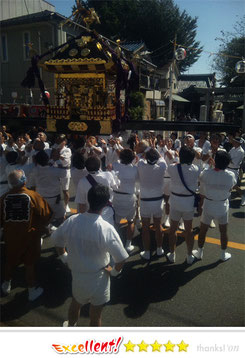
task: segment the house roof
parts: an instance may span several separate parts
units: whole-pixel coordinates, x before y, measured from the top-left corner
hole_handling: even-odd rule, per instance
[[[47,21],[56,20],[61,21],[67,18],[57,12],[53,12],[48,10],[45,10],[40,12],[22,16],[14,18],[4,20],[0,22],[0,26],[3,27],[19,25],[24,24],[40,22]]]
[[[178,77],[179,81],[184,82],[205,82],[207,87],[211,87],[212,83],[213,85],[215,81],[215,73],[210,73],[212,74],[183,74]],[[186,86],[182,86],[183,88]],[[188,86],[190,85],[189,83]]]
[[[122,43],[122,47],[125,48],[130,51],[135,52],[139,51],[141,49],[145,46],[144,42],[129,42],[125,43]]]

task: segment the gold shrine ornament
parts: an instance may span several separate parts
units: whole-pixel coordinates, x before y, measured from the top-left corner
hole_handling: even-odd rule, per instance
[[[90,53],[90,49],[86,48],[85,48],[81,50],[81,56],[85,57]]]
[[[74,48],[69,51],[69,56],[73,57],[77,55],[78,51],[78,50]]]
[[[80,131],[82,132],[87,130],[88,128],[87,124],[83,122],[71,122],[68,124],[68,128],[72,131]]]

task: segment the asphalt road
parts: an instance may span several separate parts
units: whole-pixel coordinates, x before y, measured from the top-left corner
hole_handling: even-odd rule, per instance
[[[229,242],[229,251],[232,255],[231,259],[225,263],[220,260],[219,232],[217,228],[209,229],[203,260],[197,261],[190,266],[185,263],[186,248],[182,232],[178,236],[176,264],[170,264],[164,255],[160,260],[153,255],[150,262],[145,262],[140,258],[139,253],[142,248],[140,232],[135,232],[135,249],[126,263],[122,274],[117,278],[112,278],[111,291],[111,300],[104,308],[102,321],[103,326],[112,327],[237,327],[244,326],[245,318],[244,276],[245,268],[244,252],[245,248],[244,222],[245,212],[245,207],[240,207],[240,200],[233,191],[230,206]],[[41,258],[37,268],[37,273],[40,284],[44,289],[44,293],[36,302],[28,303],[24,277],[24,266],[18,266],[13,281],[13,289],[9,295],[1,298],[1,326],[30,327],[57,327],[62,326],[62,322],[67,319],[67,313],[71,297],[71,276],[69,271],[57,258],[50,238],[46,238],[43,243]],[[88,306],[84,306],[82,310],[79,325],[84,327],[89,325]],[[164,250],[168,253],[168,233],[164,231]],[[193,227],[196,234],[198,233],[199,218],[195,218]],[[1,265],[4,261],[4,246],[1,242]],[[155,248],[154,234],[152,230],[152,248]],[[124,241],[125,228],[121,227],[121,234]],[[75,209],[75,204],[71,201],[69,205]]]

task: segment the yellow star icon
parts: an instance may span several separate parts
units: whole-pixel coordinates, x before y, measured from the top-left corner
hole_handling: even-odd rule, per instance
[[[179,352],[183,351],[187,352],[187,348],[189,345],[185,343],[184,343],[183,339],[180,344],[177,344],[177,345],[179,348]]]
[[[160,353],[160,349],[162,345],[157,342],[157,340],[155,340],[155,341],[152,345],[151,343],[153,353],[155,351],[159,351]]]
[[[167,348],[165,350],[166,352],[170,351],[174,352],[174,350],[175,344],[172,344],[171,341],[169,341],[165,344],[163,345]]]
[[[130,351],[134,352],[134,350],[135,344],[134,344],[129,340],[127,344],[124,344],[124,345],[126,348],[126,352]]]
[[[138,343],[139,348],[139,352],[143,351],[147,352],[147,349],[149,345],[147,344],[142,340],[142,341],[139,345]]]

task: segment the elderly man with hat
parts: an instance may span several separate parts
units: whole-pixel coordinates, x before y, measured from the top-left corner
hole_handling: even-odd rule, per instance
[[[228,169],[234,173],[236,178],[237,183],[234,187],[234,188],[238,193],[241,197],[241,204],[239,205],[244,206],[245,204],[245,195],[242,191],[238,184],[239,173],[240,167],[243,161],[244,157],[244,151],[241,146],[242,142],[241,138],[239,137],[231,137],[230,142],[231,142],[233,147],[232,148],[229,153],[231,158],[231,161],[228,167]]]

